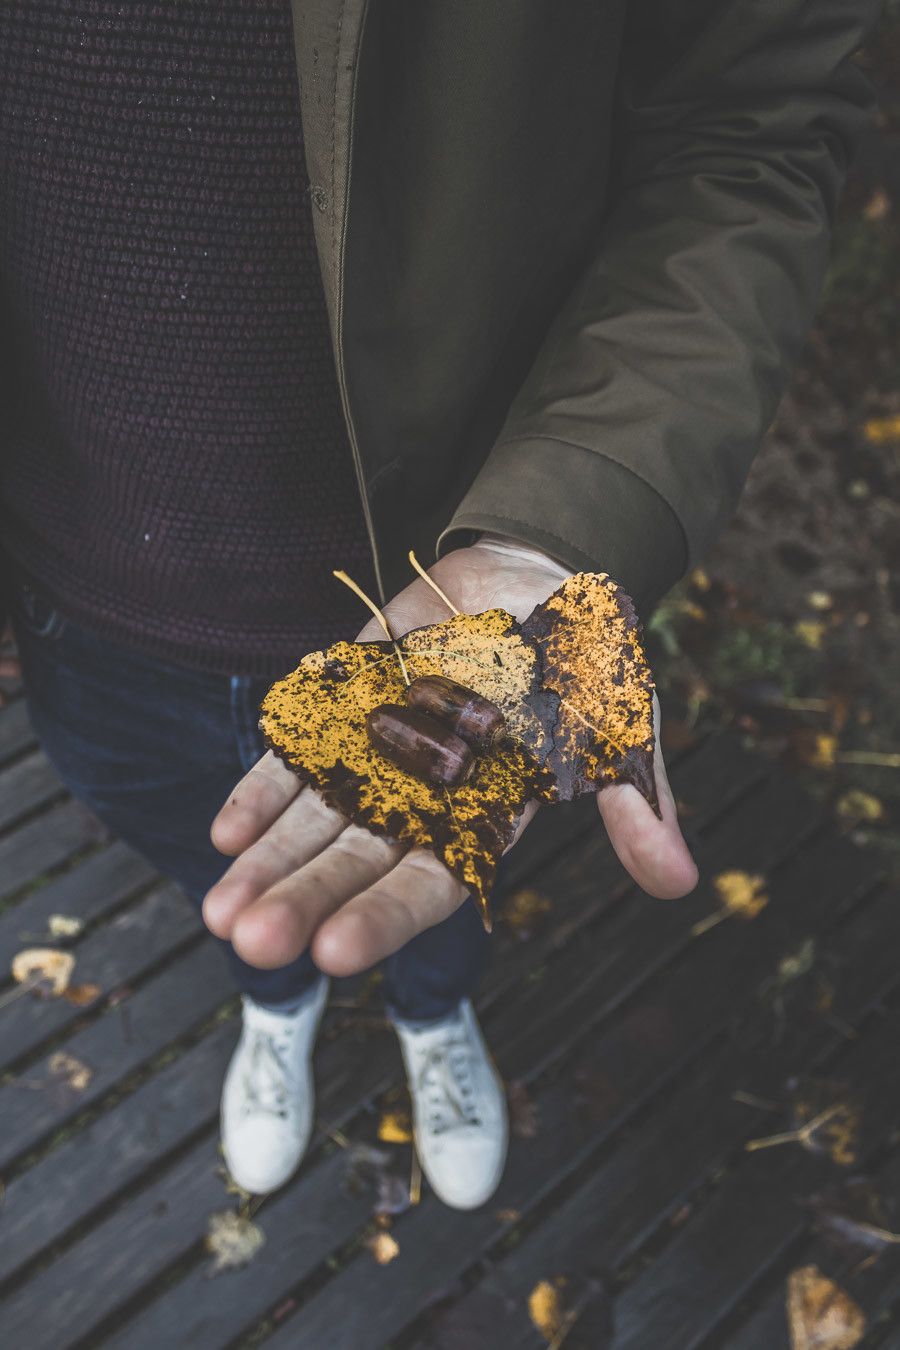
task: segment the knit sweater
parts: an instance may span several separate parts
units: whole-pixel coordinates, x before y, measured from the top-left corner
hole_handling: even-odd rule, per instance
[[[275,677],[295,665],[304,651],[356,633],[368,615],[331,572],[342,566],[371,593],[374,581],[359,492],[340,405],[305,176],[290,10],[287,0],[180,0],[177,6],[92,0],[21,0],[4,5],[0,51],[0,325],[6,349],[0,382],[0,540],[9,570],[45,592],[65,615],[98,634],[199,670]]]

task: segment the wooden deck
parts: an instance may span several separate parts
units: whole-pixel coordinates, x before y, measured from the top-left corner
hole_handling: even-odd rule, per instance
[[[316,1058],[319,1131],[299,1177],[253,1213],[266,1241],[250,1263],[213,1277],[205,1240],[211,1215],[242,1203],[226,1191],[217,1149],[217,1090],[238,1029],[223,962],[179,894],[68,799],[32,740],[21,699],[0,712],[0,971],[20,948],[44,942],[50,914],[81,918],[74,981],[99,987],[85,1007],[0,986],[0,1172],[6,1182],[0,1218],[0,1344],[20,1350],[265,1347],[269,1350],[534,1350],[549,1343],[529,1316],[529,1294],[544,1280],[557,1290],[563,1324],[554,1337],[569,1350],[777,1349],[788,1345],[784,1289],[791,1270],[813,1263],[838,1280],[866,1310],[865,1347],[900,1347],[892,1310],[900,1306],[900,1245],[888,1244],[875,1261],[846,1256],[815,1231],[809,1199],[848,1170],[793,1143],[749,1152],[746,1142],[790,1128],[786,1083],[795,1074],[832,1080],[863,1110],[857,1162],[886,1201],[885,1222],[896,1231],[900,1172],[900,906],[868,858],[827,827],[793,781],[724,737],[682,754],[671,776],[705,880],[686,902],[656,903],[636,893],[606,845],[591,802],[544,815],[515,852],[510,888],[533,887],[551,903],[526,941],[508,923],[498,923],[493,969],[479,1002],[485,1028],[506,1081],[516,1080],[516,1134],[501,1191],[483,1211],[459,1215],[427,1193],[391,1223],[399,1254],[380,1266],[368,1246],[377,1196],[352,1178],[359,1144],[373,1144],[384,1102],[400,1082],[400,1053],[361,980],[336,987]],[[753,921],[727,920],[696,936],[691,928],[717,908],[710,878],[733,867],[764,875],[770,903]],[[384,1144],[392,1173],[409,1178],[409,1146]]]

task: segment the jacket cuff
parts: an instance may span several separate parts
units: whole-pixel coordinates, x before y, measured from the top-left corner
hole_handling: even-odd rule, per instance
[[[481,531],[493,531],[533,545],[578,570],[605,572],[625,589],[644,618],[684,572],[688,562],[685,534],[672,508],[648,483],[614,460],[580,446],[551,438],[497,444],[435,544],[436,559],[454,548],[471,544]]]

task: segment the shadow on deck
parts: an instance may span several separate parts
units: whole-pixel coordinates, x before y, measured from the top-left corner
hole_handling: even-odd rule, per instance
[[[526,1350],[548,1345],[595,1350],[776,1350],[789,1344],[784,1295],[790,1272],[813,1264],[840,1283],[866,1312],[865,1347],[900,1347],[889,1313],[900,1301],[900,1245],[847,1253],[816,1230],[810,1197],[862,1170],[885,1203],[883,1225],[897,1229],[900,1009],[900,903],[881,886],[876,866],[823,823],[796,784],[729,738],[713,738],[680,758],[671,776],[704,881],[685,902],[655,902],[635,892],[604,841],[592,802],[544,813],[512,856],[508,889],[533,888],[548,902],[527,938],[510,922],[497,923],[493,969],[479,1002],[485,1029],[518,1105],[508,1170],[495,1200],[474,1214],[452,1213],[427,1194],[391,1222],[399,1254],[380,1266],[370,1250],[376,1195],[370,1186],[350,1184],[355,1144],[375,1142],[381,1110],[400,1084],[400,1055],[365,981],[338,983],[316,1055],[319,1132],[295,1182],[253,1211],[265,1243],[248,1265],[215,1276],[205,1239],[212,1214],[241,1207],[227,1190],[217,1149],[217,1090],[238,1029],[224,964],[181,896],[65,795],[32,738],[21,698],[0,713],[0,971],[20,948],[45,943],[51,914],[82,920],[81,932],[62,943],[74,953],[83,1006],[0,985],[0,1172],[6,1181],[0,1220],[1,1343],[31,1349],[267,1346],[267,1350]],[[791,1128],[787,1081],[798,1074],[837,1082],[811,1111],[849,1102],[862,1113],[850,1167],[794,1143],[748,1152],[746,1142]],[[770,902],[752,922],[731,918],[696,936],[691,930],[718,907],[711,877],[728,868],[762,874]],[[559,1314],[543,1335],[529,1316],[529,1294],[544,1280],[554,1290]],[[409,1179],[410,1147],[385,1144],[390,1173]],[[814,1142],[847,1141],[838,1111]]]

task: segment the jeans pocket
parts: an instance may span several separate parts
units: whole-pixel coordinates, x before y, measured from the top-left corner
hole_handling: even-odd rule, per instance
[[[30,635],[37,638],[53,641],[60,639],[65,631],[67,622],[52,603],[28,584],[20,582],[14,588],[12,599],[15,618]]]

